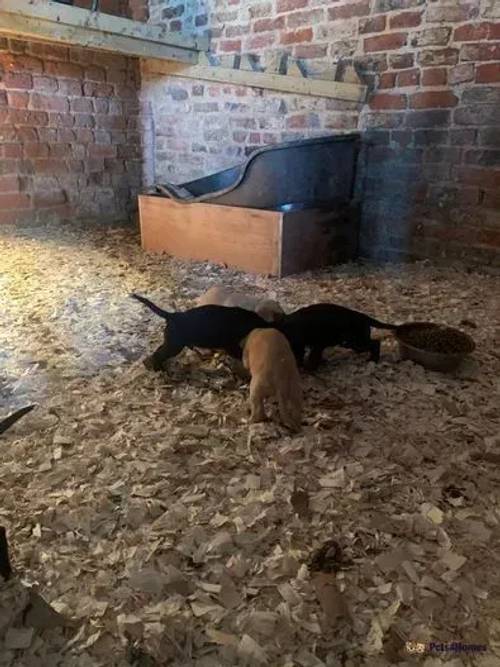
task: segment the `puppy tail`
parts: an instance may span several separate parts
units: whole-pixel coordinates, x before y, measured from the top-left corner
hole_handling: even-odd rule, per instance
[[[166,320],[168,320],[171,316],[173,314],[160,308],[148,299],[144,297],[134,293],[133,292],[130,296],[135,299],[139,301],[145,305],[156,314]]]
[[[6,431],[15,423],[21,418],[25,415],[33,410],[37,406],[33,405],[28,406],[18,410],[13,413],[6,418],[0,421],[0,435]]]

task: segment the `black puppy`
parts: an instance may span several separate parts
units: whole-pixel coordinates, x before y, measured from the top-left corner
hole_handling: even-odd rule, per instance
[[[176,356],[186,347],[191,348],[202,348],[218,350],[223,350],[233,357],[241,360],[242,354],[241,342],[254,328],[266,328],[271,325],[255,313],[238,307],[228,307],[213,305],[202,306],[182,312],[168,312],[163,310],[146,298],[133,293],[131,296],[144,304],[167,322],[164,337],[164,343],[149,357],[144,361],[145,367],[155,370],[161,370],[164,362],[169,358]]]
[[[305,365],[310,370],[314,370],[321,363],[323,350],[328,347],[339,346],[350,348],[358,352],[370,351],[370,358],[374,361],[378,361],[380,356],[380,342],[371,338],[371,327],[395,330],[397,325],[383,323],[369,316],[342,306],[333,304],[315,304],[297,310],[287,315],[275,325],[288,339],[299,364],[304,364],[304,358],[306,347],[311,349]]]

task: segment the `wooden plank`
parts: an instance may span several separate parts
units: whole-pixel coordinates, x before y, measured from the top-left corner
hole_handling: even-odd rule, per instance
[[[165,252],[179,258],[220,263],[254,273],[279,275],[279,242],[281,213],[277,212],[200,203],[190,204],[180,204],[167,198],[139,195],[139,205],[142,247],[147,251],[158,252]]]
[[[190,66],[170,62],[149,60],[142,63],[143,73],[152,75],[160,74],[239,85],[247,86],[297,94],[338,99],[362,103],[365,99],[367,88],[363,85],[333,81],[326,81],[315,79],[292,77],[264,72],[237,70],[215,66],[198,65]]]
[[[11,14],[3,14],[0,9],[0,34],[11,35],[37,41],[47,41],[98,49],[129,56],[158,58],[189,63],[197,63],[198,56],[197,52],[173,46],[147,43],[140,40],[118,35],[113,35],[61,24],[56,24],[40,19],[29,19]]]
[[[198,51],[208,49],[208,37],[189,36],[168,32],[164,27],[154,26],[143,23],[44,0],[0,0],[0,34],[13,34],[31,39],[54,41],[81,46],[87,46],[134,56],[173,60],[185,63],[193,64],[198,62]]]

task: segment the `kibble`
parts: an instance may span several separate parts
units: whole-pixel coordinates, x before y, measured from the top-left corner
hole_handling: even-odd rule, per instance
[[[449,354],[467,354],[472,351],[473,345],[470,339],[464,334],[456,330],[429,325],[428,327],[420,326],[413,328],[410,326],[406,327],[398,332],[398,336],[402,342],[422,350],[429,352]]]

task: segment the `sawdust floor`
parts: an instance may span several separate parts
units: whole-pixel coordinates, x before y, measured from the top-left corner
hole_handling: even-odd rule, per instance
[[[204,264],[188,264],[142,253],[136,231],[119,228],[76,230],[66,227],[8,232],[0,236],[0,415],[35,400],[40,406],[2,437],[0,452],[0,522],[9,530],[14,564],[72,624],[35,634],[25,650],[0,646],[0,665],[58,666],[163,665],[210,667],[241,665],[295,666],[451,664],[500,665],[499,487],[500,433],[499,277],[423,264],[382,268],[357,265],[279,280],[247,276]],[[459,326],[473,335],[478,349],[459,373],[447,377],[399,360],[391,334],[385,336],[381,364],[368,363],[364,356],[338,350],[316,377],[304,376],[306,406],[303,432],[293,438],[273,422],[250,428],[247,421],[247,389],[218,358],[202,359],[190,351],[175,361],[166,375],[146,371],[140,359],[161,341],[162,322],[127,296],[133,289],[164,305],[183,308],[216,280],[255,292],[273,292],[287,308],[329,299],[395,322],[424,318]],[[481,654],[434,651],[412,657],[404,646],[406,641],[471,643],[487,646]],[[309,559],[328,540],[336,541],[323,561]]]

